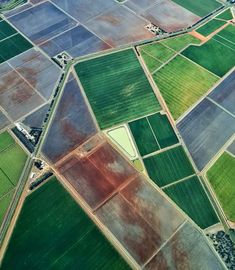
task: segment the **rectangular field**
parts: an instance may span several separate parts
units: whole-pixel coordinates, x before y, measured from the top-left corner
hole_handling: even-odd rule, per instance
[[[106,270],[110,269],[119,270],[130,269],[130,268],[106,239],[84,212],[58,182],[54,177],[40,188],[27,197],[12,235],[4,258],[1,267],[2,270],[15,269],[21,270],[30,269],[39,270],[48,268],[59,269],[82,269],[86,270],[93,269],[102,269]]]
[[[112,198],[95,212],[97,216],[101,221],[121,243],[134,259],[141,265],[147,261],[175,231],[184,221],[184,217],[157,191],[142,177],[138,177]],[[171,222],[168,222],[168,217],[171,217]]]
[[[25,152],[21,148],[13,139],[8,132],[0,133],[0,203],[1,207],[0,212],[0,227],[7,210],[9,206],[16,187],[17,185],[26,162],[27,156]]]
[[[59,9],[49,2],[45,2],[40,4],[26,10],[9,18],[9,21],[18,29],[23,33],[31,40],[38,45],[39,44],[49,39],[62,32],[71,28],[76,25],[76,21],[72,19]]]
[[[157,99],[133,50],[129,49],[119,52],[110,54],[86,61],[81,62],[76,65],[75,68],[98,122],[101,128],[103,129],[149,114],[160,110],[160,106]]]
[[[194,176],[186,180],[165,188],[164,191],[180,208],[192,218],[193,221],[203,229],[211,226],[219,222],[218,218],[206,193],[201,184],[199,180],[196,176]]]
[[[178,141],[177,137],[166,115],[158,113],[158,114],[151,115],[147,117],[139,119],[135,121],[129,123],[129,126],[133,135],[135,141],[140,152],[141,156],[144,156],[151,153],[163,148],[176,144]]]
[[[110,48],[112,48],[96,36],[90,32],[84,27],[81,24],[59,35],[54,38],[47,41],[39,46],[51,57],[55,56],[63,51],[65,51],[74,58],[82,56],[88,54],[93,53]]]
[[[188,109],[204,94],[213,86],[218,79],[216,76],[211,74],[206,70],[202,68],[181,56],[176,56],[173,60],[168,63],[155,73],[154,72],[153,78],[155,82],[163,96],[174,119],[177,119]]]
[[[2,129],[4,128],[11,123],[10,121],[1,110],[0,112],[0,132],[1,130]]]
[[[228,20],[232,20],[233,18],[232,12],[230,8],[228,8],[228,9],[224,11],[217,16],[216,17],[216,18],[221,19],[228,21]]]
[[[212,269],[223,270],[224,268],[216,253],[212,251],[209,244],[198,230],[194,228],[190,222],[186,222],[179,230],[165,246],[152,259],[145,267],[144,270],[169,269],[197,269],[210,270]],[[200,258],[204,258],[201,261]],[[179,248],[174,248],[177,246]],[[176,268],[174,267],[179,266]]]
[[[33,45],[22,36],[20,34],[16,34],[0,42],[0,63],[2,63],[10,59],[33,47]]]
[[[235,204],[234,200],[235,194],[235,157],[225,152],[222,155],[214,164],[209,170],[207,173],[207,177],[211,184],[218,198],[227,217],[230,221],[234,222],[235,220]]]
[[[220,3],[215,0],[199,0],[195,1],[187,0],[173,0],[173,1],[187,9],[201,17],[203,17],[210,13],[221,6],[221,3]]]
[[[4,39],[12,35],[17,33],[17,31],[10,25],[5,21],[0,21],[0,42],[3,38]]]
[[[123,184],[133,178],[136,173],[133,167],[128,164],[121,155],[108,144],[106,143],[102,145],[88,156],[83,153],[83,156],[79,158],[78,156],[74,155],[63,162],[58,168],[59,171],[87,204],[93,209],[94,209],[102,203],[108,198]]]
[[[235,118],[230,115],[217,106],[208,99],[205,99],[199,104],[176,125],[192,157],[199,170],[202,170],[206,165],[221,148],[235,132]]]
[[[191,46],[186,49],[182,52],[182,54],[196,63],[207,69],[218,76],[222,77],[223,76],[233,67],[234,67],[235,60],[235,56],[234,49],[222,43],[215,40],[215,39],[211,39],[199,47],[197,46]],[[220,31],[219,34],[220,36]]]
[[[66,83],[66,84],[53,120],[50,127],[45,141],[42,150],[43,154],[52,162],[54,163],[74,149],[79,145],[83,143],[95,134],[97,130],[96,126],[88,108],[85,100],[82,94],[77,82],[74,77],[70,77],[73,78]]]
[[[235,101],[235,71],[234,71],[222,81],[208,96],[209,97],[221,106],[223,107],[230,112],[235,115],[235,105],[234,107]]]
[[[215,31],[221,27],[226,23],[225,21],[217,20],[218,19],[213,19],[196,30],[199,33],[204,36],[207,36]]]
[[[189,176],[195,174],[194,170],[185,152],[182,147],[183,146],[179,146],[163,152],[158,154],[144,159],[144,163],[147,171],[150,177],[158,186],[162,187],[171,183]]]
[[[160,67],[163,63],[158,60],[150,55],[151,54],[146,53],[144,50],[140,50],[141,57],[142,57],[150,73],[151,73]]]

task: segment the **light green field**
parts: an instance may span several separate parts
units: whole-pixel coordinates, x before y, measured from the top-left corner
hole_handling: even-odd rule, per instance
[[[159,61],[155,58],[151,57],[150,55],[146,53],[142,50],[140,52],[143,59],[149,71],[149,72],[153,72],[154,71],[162,65],[163,63]]]
[[[200,40],[196,38],[189,34],[186,34],[171,38],[161,41],[162,44],[165,45],[178,52],[179,51],[187,47],[188,45],[193,44],[200,44]]]
[[[175,53],[173,50],[172,50],[166,47],[160,43],[153,43],[149,44],[146,45],[142,46],[141,47],[141,51],[145,52],[150,55],[154,58],[163,63],[167,61],[176,54]]]
[[[26,162],[27,156],[20,146],[13,140],[9,133],[5,132],[0,135],[0,226],[9,205],[14,192],[15,186],[17,185]]]
[[[182,54],[196,63],[220,77],[224,76],[230,69],[234,67],[235,59],[235,50],[214,39],[211,39],[199,47],[191,46],[184,50]],[[226,39],[235,39],[235,35],[231,35],[232,33],[230,29],[225,28],[229,34],[230,36]],[[223,29],[222,31],[218,33],[220,36],[225,33]]]
[[[230,24],[217,34],[217,35],[230,42],[231,43],[235,44],[235,26],[233,26]]]
[[[235,195],[235,158],[229,154],[228,153],[224,153],[215,163],[209,170],[207,173],[207,177],[211,184],[223,208],[225,213],[229,220],[235,222],[235,199],[234,201]]]
[[[133,147],[131,139],[127,130],[125,126],[121,126],[121,127],[111,130],[107,132],[108,135],[115,144],[130,158],[135,158],[136,154],[135,150]]]
[[[207,36],[215,31],[219,28],[223,26],[226,22],[224,21],[213,19],[196,30],[199,33],[204,36]]]
[[[143,116],[160,110],[160,105],[146,76],[132,48],[99,57],[78,63],[75,67],[75,69],[81,82],[101,129],[105,129]]]
[[[153,78],[167,104],[170,111],[175,120],[177,119],[188,109],[204,94],[215,84],[218,79],[218,77],[210,73],[206,70],[188,60],[181,56],[177,56],[170,62],[163,67],[153,75]]]

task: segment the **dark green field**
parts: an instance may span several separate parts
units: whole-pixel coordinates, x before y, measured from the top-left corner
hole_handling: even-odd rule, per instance
[[[1,63],[8,60],[13,57],[31,48],[32,48],[32,44],[27,41],[24,37],[19,34],[15,34],[17,35],[13,35],[13,36],[3,40],[4,41],[0,42],[0,63]]]
[[[196,63],[202,66],[217,75],[221,77],[227,73],[233,66],[234,68],[235,59],[235,55],[234,50],[220,43],[213,39],[211,39],[205,43],[201,46],[200,47],[192,46],[188,47],[187,49],[182,52],[182,54],[190,59]]]
[[[223,21],[214,19],[210,21],[201,27],[196,30],[196,31],[204,36],[207,36],[212,33],[219,28],[225,24],[227,22]]]
[[[16,185],[17,185],[23,170],[27,157],[26,153],[20,147],[7,132],[3,132],[5,133],[0,134],[0,226],[3,219],[11,201]]]
[[[153,91],[133,50],[129,49],[119,52],[110,54],[90,60],[78,63],[75,68],[99,124],[102,129],[104,129],[146,115],[160,110],[160,106]]]
[[[221,204],[228,219],[234,222],[235,222],[235,199],[234,201],[235,195],[235,158],[230,155],[231,154],[225,153],[215,162],[215,163],[209,170],[207,173],[208,180],[209,180]]]
[[[139,119],[135,121],[129,123],[130,128],[138,148],[141,156],[144,156],[160,149],[160,148],[164,148],[178,143],[178,140],[176,135],[168,120],[167,116],[157,113],[144,118]]]
[[[182,179],[195,173],[193,168],[181,145],[166,151],[161,153],[144,159],[144,163],[147,171],[150,177],[158,186],[162,187],[178,180]]]
[[[217,216],[198,178],[195,176],[183,181],[175,184],[164,189],[166,193],[178,206],[194,220],[196,224],[197,224],[203,229],[204,229],[215,224],[219,221]]]
[[[84,212],[64,189],[55,178],[53,178],[37,190],[27,197],[13,233],[6,253],[2,265],[1,270],[27,270],[40,270],[49,269],[64,270],[79,269],[83,270],[98,269],[116,270],[129,269],[129,267]]]
[[[158,113],[159,114],[155,114],[148,117],[149,122],[154,133],[160,146],[160,148],[164,148],[175,144],[178,143],[178,139],[171,125],[170,124],[168,119],[166,115]]]
[[[229,25],[228,26],[219,32],[216,36],[219,36],[233,44],[235,43],[235,26]]]
[[[151,129],[148,121],[147,118],[143,118],[130,123],[129,124],[130,128],[141,156],[143,156],[156,151],[160,149],[158,144]]]
[[[226,10],[217,16],[216,18],[222,19],[228,21],[228,20],[232,20],[233,18],[233,16],[231,12],[231,9],[230,8]]]
[[[0,42],[3,39],[8,37],[16,33],[16,30],[5,21],[1,21],[0,24]]]
[[[198,0],[194,1],[190,0],[173,0],[173,1],[187,9],[193,13],[201,17],[203,17],[210,13],[221,6],[221,4],[215,0]]]

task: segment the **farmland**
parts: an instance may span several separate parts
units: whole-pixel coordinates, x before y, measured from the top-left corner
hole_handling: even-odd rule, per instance
[[[186,47],[191,44],[200,44],[200,40],[196,38],[191,35],[187,34],[186,34],[171,38],[161,41],[161,45],[162,44],[178,52],[179,51],[180,51]]]
[[[141,50],[141,55],[144,61],[150,72],[152,72],[159,68],[163,63],[158,60],[147,53],[143,50]]]
[[[145,118],[142,118],[135,121],[128,123],[138,148],[141,155],[142,156],[149,154],[163,148],[176,144],[178,141],[177,137],[174,132],[173,128],[172,128],[166,115],[163,115],[159,113],[157,114],[151,115]]]
[[[235,58],[234,50],[220,42],[218,42],[214,39],[211,39],[199,47],[193,46],[191,46],[186,49],[181,53],[196,63],[207,69],[218,76],[222,77],[223,76],[234,66]],[[223,33],[223,29],[219,34]]]
[[[230,8],[228,9],[217,16],[216,18],[226,20],[226,21],[234,19],[233,18],[233,16]]]
[[[16,185],[17,185],[24,167],[26,160],[27,156],[20,146],[16,144],[16,143],[10,135],[9,133],[5,132],[0,135],[0,202],[1,206],[0,213],[0,225],[8,208],[15,190]]]
[[[217,80],[217,77],[195,64],[181,56],[177,56],[171,61],[155,73],[154,72],[153,78],[155,82],[163,96],[167,104],[174,119],[177,119],[191,106],[205,93],[214,85]]]
[[[130,49],[110,54],[90,60],[78,63],[75,67],[77,73],[99,124],[102,130],[103,129],[146,115],[160,110],[160,106],[152,89],[133,50]]]
[[[55,162],[64,156],[91,137],[97,132],[97,129],[88,108],[80,89],[74,77],[70,77],[72,78],[66,84],[62,96],[60,100],[59,105],[51,125],[42,150],[44,154],[51,162]],[[63,141],[63,144],[60,142]]]
[[[187,9],[201,17],[203,17],[210,13],[221,6],[221,4],[215,0],[199,0],[195,1],[187,0],[173,0],[173,1]]]
[[[224,21],[213,19],[196,30],[196,31],[204,36],[207,36],[212,33],[219,28],[223,26],[226,22]]]
[[[12,236],[5,256],[2,265],[1,269],[35,269],[33,270],[50,268],[59,269],[73,269],[77,268],[82,269],[130,269],[124,261],[118,254],[83,211],[58,182],[55,178],[53,178],[27,198]]]
[[[144,159],[144,163],[148,173],[150,177],[158,186],[162,187],[169,184],[194,174],[195,173],[191,164],[182,147],[179,146],[163,152],[158,154]]]
[[[32,48],[32,44],[29,42],[21,35],[11,26],[5,21],[1,21],[0,24],[0,63],[2,63],[19,54],[31,48]]]
[[[213,189],[215,192],[228,219],[234,222],[235,220],[235,205],[234,201],[235,193],[235,158],[231,155],[225,152],[222,155],[207,172],[207,177],[211,184]]]
[[[165,188],[164,191],[180,208],[184,211],[203,229],[208,227],[218,222],[218,218],[199,180],[196,176],[194,176],[186,180]]]
[[[235,119],[219,107],[206,98],[202,102],[197,105],[192,111],[177,124],[177,127],[195,163],[199,170],[202,170],[206,165],[228,140],[234,134],[235,130]]]

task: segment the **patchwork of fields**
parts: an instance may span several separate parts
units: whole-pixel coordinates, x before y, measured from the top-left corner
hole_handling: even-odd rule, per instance
[[[160,106],[156,97],[132,48],[115,53],[109,54],[90,60],[81,62],[76,65],[75,69],[81,82],[101,129],[103,129],[125,122],[130,121],[134,119],[160,110]]]
[[[27,156],[20,146],[13,140],[9,133],[5,132],[0,134],[0,207],[0,225],[1,225],[14,193],[15,189],[17,185],[26,162]]]
[[[2,264],[1,269],[45,269],[49,267],[56,269],[74,269],[78,267],[80,269],[130,269],[126,262],[120,256],[96,227],[90,219],[58,182],[54,177],[39,189],[27,197],[22,210]]]

